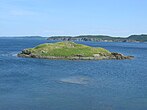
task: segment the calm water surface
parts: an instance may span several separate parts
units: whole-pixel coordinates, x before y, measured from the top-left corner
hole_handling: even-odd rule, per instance
[[[0,110],[147,110],[147,44],[143,43],[113,43],[91,42],[80,42],[80,43],[96,47],[103,47],[111,51],[118,52],[122,53],[126,55],[131,55],[135,56],[135,60],[113,60],[91,61],[79,61],[57,60],[34,59],[26,58],[20,58],[16,57],[16,54],[25,48],[33,47],[41,43],[50,42],[42,39],[32,39],[4,38],[0,38]]]

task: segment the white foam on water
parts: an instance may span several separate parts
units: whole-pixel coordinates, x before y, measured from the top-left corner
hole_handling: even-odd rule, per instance
[[[0,54],[0,56],[5,57],[11,56],[16,57],[18,52],[9,52],[11,53],[6,53]]]
[[[15,53],[13,54],[11,55],[15,57],[17,56],[17,53]]]

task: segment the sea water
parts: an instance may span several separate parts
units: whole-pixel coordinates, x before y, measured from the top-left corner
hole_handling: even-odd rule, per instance
[[[86,61],[55,60],[38,59],[28,58],[18,58],[17,53],[26,48],[30,48],[46,42],[52,42],[45,39],[29,38],[0,38],[0,110],[147,110],[147,43],[127,43],[105,42],[77,42],[79,43],[95,47],[102,47],[107,49],[113,52],[119,52],[125,55],[131,55],[135,57],[133,60],[116,60]]]

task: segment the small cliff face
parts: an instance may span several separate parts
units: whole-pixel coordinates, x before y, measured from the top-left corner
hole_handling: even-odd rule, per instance
[[[23,50],[22,52],[17,55],[20,57],[38,58],[51,59],[61,59],[78,60],[95,60],[112,59],[119,59],[117,60],[126,59],[131,59],[134,57],[130,56],[125,56],[121,54],[117,53],[112,53],[107,50],[103,48],[96,48],[80,44],[77,44],[73,42],[59,42],[57,43],[50,43],[42,44],[36,47],[28,49]]]

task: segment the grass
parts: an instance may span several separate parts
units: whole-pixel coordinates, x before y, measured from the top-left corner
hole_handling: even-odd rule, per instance
[[[60,57],[58,56],[63,57],[61,56],[66,57],[72,57],[77,55],[81,55],[85,57],[90,57],[94,55],[92,54],[99,54],[99,53],[107,55],[112,54],[109,51],[103,48],[96,48],[80,44],[79,44],[72,42],[58,42],[56,43],[47,43],[39,45],[34,48],[26,49],[31,53],[35,55],[44,56],[54,56],[58,57],[56,56]]]

